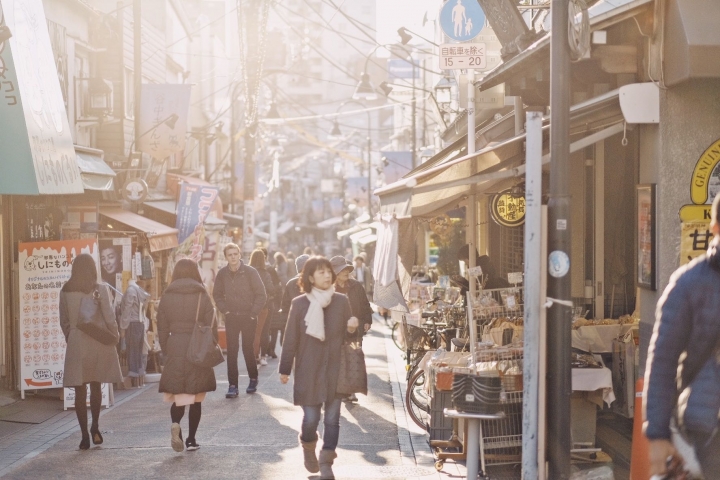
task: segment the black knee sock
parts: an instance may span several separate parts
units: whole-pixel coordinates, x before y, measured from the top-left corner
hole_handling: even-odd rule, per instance
[[[99,418],[101,407],[102,398],[101,385],[99,382],[90,382],[90,405],[92,420],[92,428],[95,430],[99,430]]]
[[[200,422],[201,416],[201,405],[200,401],[190,405],[189,412],[189,432],[188,439],[193,440],[195,439],[195,435]]]
[[[185,411],[185,406],[178,407],[175,403],[173,403],[170,410],[172,423],[180,423],[184,415]]]
[[[75,393],[75,408],[76,414],[80,427],[82,433],[85,438],[88,434],[87,417],[87,407],[86,403],[87,391],[87,385],[81,385],[83,386],[74,387]]]

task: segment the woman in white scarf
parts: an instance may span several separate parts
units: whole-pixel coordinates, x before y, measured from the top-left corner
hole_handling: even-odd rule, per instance
[[[299,440],[304,452],[305,468],[312,473],[320,472],[320,479],[334,479],[332,468],[339,436],[339,421],[342,395],[336,392],[339,373],[340,353],[343,342],[355,336],[358,328],[358,320],[352,316],[347,296],[334,292],[335,275],[328,259],[317,256],[309,259],[302,270],[299,283],[305,294],[294,298],[288,316],[279,368],[281,383],[286,384],[289,380],[290,373],[294,371],[294,404],[302,407],[304,414]],[[316,449],[318,438],[317,429],[324,406],[324,430],[323,443],[318,460]]]

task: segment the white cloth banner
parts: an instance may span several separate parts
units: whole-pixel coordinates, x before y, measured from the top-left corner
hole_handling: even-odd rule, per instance
[[[157,160],[162,160],[174,153],[184,151],[191,89],[191,85],[183,84],[142,84],[140,128],[141,135],[136,150],[149,154]]]
[[[374,261],[374,269],[375,279],[382,287],[386,287],[397,280],[398,247],[398,221],[394,216],[388,215],[382,215],[380,219],[380,225],[377,231],[377,240],[376,251]]]

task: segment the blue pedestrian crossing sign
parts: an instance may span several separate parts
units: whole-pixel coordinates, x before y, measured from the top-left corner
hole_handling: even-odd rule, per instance
[[[484,26],[486,19],[485,15],[477,0],[447,0],[441,9],[440,14],[440,25],[445,34],[452,40],[461,42],[471,40],[478,36]]]

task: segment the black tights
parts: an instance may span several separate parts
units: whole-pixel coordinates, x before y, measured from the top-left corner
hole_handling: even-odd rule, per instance
[[[190,405],[189,412],[189,434],[187,438],[189,440],[195,440],[195,435],[201,419],[201,402],[197,402]],[[172,423],[180,423],[185,413],[185,406],[177,406],[173,403],[170,410]]]
[[[75,410],[82,433],[84,437],[88,435],[86,398],[87,398],[87,383],[80,386],[74,387],[75,393]],[[99,431],[99,418],[102,399],[101,386],[100,382],[89,382],[90,388],[90,405],[92,420],[91,431]]]

